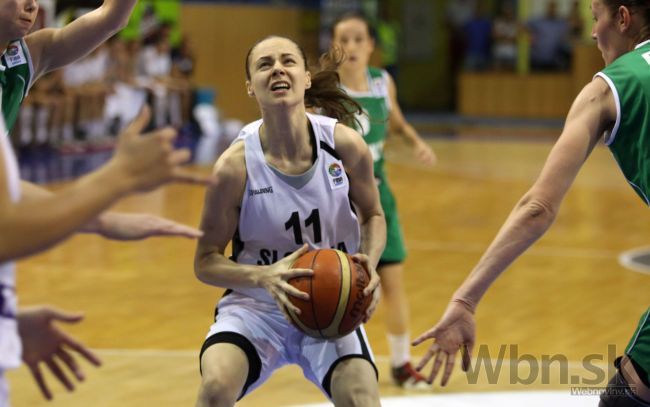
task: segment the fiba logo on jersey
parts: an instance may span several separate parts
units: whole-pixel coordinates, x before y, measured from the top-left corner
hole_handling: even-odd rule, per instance
[[[328,170],[329,174],[333,177],[338,177],[342,174],[342,170],[339,164],[335,163],[331,164]]]
[[[331,182],[333,187],[335,187],[342,186],[344,181],[342,175],[343,171],[341,166],[337,163],[333,163],[328,167],[328,172],[331,177]]]
[[[27,61],[18,43],[11,43],[7,48],[5,54],[6,60],[6,64],[9,69],[15,66],[27,63]]]
[[[364,137],[368,135],[370,131],[370,122],[369,115],[366,109],[364,108],[361,114],[355,112],[355,126],[357,131]]]
[[[13,44],[10,44],[6,51],[6,55],[9,57],[14,57],[18,55],[19,53],[19,47]]]

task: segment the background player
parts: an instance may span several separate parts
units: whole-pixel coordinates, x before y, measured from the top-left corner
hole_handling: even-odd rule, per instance
[[[413,369],[410,362],[410,339],[408,331],[409,315],[403,280],[403,263],[406,256],[406,252],[395,199],[389,186],[384,165],[384,144],[389,133],[401,136],[411,145],[415,158],[424,165],[432,165],[436,158],[432,150],[420,137],[416,131],[405,119],[398,104],[395,83],[389,74],[384,70],[368,66],[375,43],[368,21],[359,13],[349,13],[341,16],[332,26],[333,46],[342,49],[345,53],[343,62],[338,69],[343,89],[363,107],[364,114],[356,117],[361,128],[356,128],[363,136],[373,156],[375,176],[387,225],[387,243],[378,266],[378,271],[381,277],[381,287],[385,306],[392,379],[394,383],[401,387],[426,386],[424,378]]]
[[[240,132],[240,139],[221,156],[214,168],[216,184],[208,189],[201,225],[206,234],[199,240],[194,270],[201,282],[230,289],[218,304],[218,313],[201,351],[202,382],[197,406],[229,406],[261,384],[278,368],[287,363],[299,364],[307,377],[338,405],[379,405],[378,383],[373,358],[362,327],[339,339],[330,341],[308,337],[293,327],[280,310],[286,307],[296,310],[287,297],[309,298],[286,282],[291,277],[310,274],[311,270],[289,269],[294,260],[311,248],[337,248],[352,253],[370,273],[372,279],[363,294],[375,296],[365,320],[376,307],[378,278],[375,268],[385,243],[385,224],[372,173],[372,159],[367,147],[356,132],[331,118],[306,113],[306,107],[317,107],[345,122],[352,119],[347,107],[355,105],[339,88],[335,71],[323,71],[311,78],[304,53],[292,40],[270,36],[254,45],[246,56],[247,92],[257,100],[263,118],[248,125]],[[233,262],[224,256],[225,247],[233,240]]]
[[[562,134],[550,153],[539,177],[531,188],[520,200],[475,268],[454,295],[439,323],[414,341],[415,346],[429,338],[435,340],[417,368],[422,367],[435,356],[429,382],[433,382],[441,366],[445,365],[441,385],[446,384],[453,369],[456,354],[461,347],[466,349],[463,355],[463,367],[467,370],[475,340],[475,324],[473,315],[480,300],[492,283],[507,267],[548,230],[557,215],[562,201],[578,172],[602,136],[610,149],[628,181],[644,202],[650,205],[650,130],[647,123],[650,92],[650,1],[591,0],[591,9],[595,22],[592,33],[607,66],[579,93],[570,109]],[[620,371],[611,381],[609,387],[612,391],[601,396],[601,406],[646,406],[650,404],[650,313],[646,311],[620,363]],[[627,396],[619,396],[614,387],[626,387]]]

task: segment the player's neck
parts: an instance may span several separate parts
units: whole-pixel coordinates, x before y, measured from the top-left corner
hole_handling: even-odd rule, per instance
[[[360,70],[361,69],[352,70],[340,69],[339,73],[341,80],[341,84],[346,88],[355,91],[368,91],[368,85],[367,68]]]
[[[263,124],[260,130],[260,140],[265,154],[280,159],[296,159],[300,160],[302,156],[311,157],[311,147],[309,136],[308,120],[304,107],[301,109],[295,109],[276,111],[271,114],[263,114]]]

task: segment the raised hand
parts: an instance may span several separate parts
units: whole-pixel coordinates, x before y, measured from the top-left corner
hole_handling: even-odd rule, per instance
[[[41,369],[42,362],[65,387],[70,392],[76,387],[64,371],[64,366],[75,376],[78,381],[83,381],[85,377],[72,352],[75,352],[97,367],[102,363],[98,357],[83,344],[59,329],[55,322],[68,323],[78,323],[84,318],[80,314],[71,314],[49,307],[34,307],[20,310],[18,314],[18,325],[23,348],[22,359],[29,369],[44,397],[48,400],[52,399],[52,394],[44,379]]]
[[[212,181],[210,177],[191,173],[180,167],[190,159],[191,154],[188,149],[181,149],[175,150],[173,143],[177,135],[176,129],[168,128],[161,129],[147,134],[140,134],[149,122],[151,114],[149,109],[146,105],[136,118],[119,136],[114,156],[108,165],[118,170],[119,176],[128,188],[128,192],[138,191],[142,192],[151,190],[167,182],[175,182],[208,184]]]
[[[310,295],[297,289],[287,282],[290,279],[295,277],[312,276],[314,270],[308,269],[290,268],[297,259],[308,251],[308,246],[305,244],[295,252],[262,270],[260,280],[260,286],[268,291],[284,314],[286,308],[297,314],[300,314],[300,309],[292,304],[288,297],[288,295],[308,301]]]
[[[462,353],[462,368],[464,372],[470,368],[471,356],[475,341],[475,323],[471,307],[463,301],[457,300],[452,300],[438,324],[414,340],[412,345],[416,346],[428,339],[434,339],[434,341],[415,369],[419,371],[435,356],[431,372],[427,380],[429,384],[433,383],[443,363],[446,363],[441,381],[441,387],[446,385],[453,370],[457,353],[460,349]]]
[[[373,297],[372,301],[367,310],[363,322],[364,323],[368,322],[375,310],[379,302],[380,296],[380,290],[377,289],[380,283],[380,278],[375,268],[371,264],[367,255],[358,253],[351,257],[369,272],[370,280],[364,291],[364,296],[372,295]]]

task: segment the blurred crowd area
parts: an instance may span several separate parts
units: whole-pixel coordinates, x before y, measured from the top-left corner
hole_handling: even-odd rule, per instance
[[[21,109],[17,125],[12,133],[12,141],[19,152],[26,153],[44,148],[53,149],[63,154],[79,154],[112,150],[116,137],[135,117],[146,103],[150,106],[152,114],[151,128],[172,126],[188,137],[196,139],[205,134],[219,132],[221,124],[236,135],[242,123],[236,122],[220,121],[214,103],[214,91],[197,91],[192,83],[195,57],[189,40],[181,34],[173,41],[172,33],[178,21],[158,16],[153,6],[156,2],[145,3],[134,27],[111,38],[86,57],[60,70],[49,73],[35,81]],[[48,24],[47,12],[52,13],[57,9],[46,5],[39,10],[40,18],[34,30],[50,26],[63,26],[93,9],[82,7],[63,8]]]
[[[537,7],[542,7],[542,11],[526,19],[520,18],[520,2],[509,0],[490,2],[475,0],[456,0],[448,3],[446,13],[453,60],[456,65],[466,71],[484,71],[488,70],[507,71],[515,71],[520,60],[519,51],[524,40],[528,57],[526,69],[536,72],[569,70],[571,64],[572,52],[575,44],[583,40],[585,28],[580,1],[572,1],[568,10],[561,10],[557,1],[536,2]]]
[[[20,152],[45,146],[67,154],[110,150],[118,134],[146,103],[152,107],[152,127],[173,126],[195,141],[202,141],[205,154],[197,159],[208,164],[238,132],[242,121],[250,118],[234,108],[245,103],[235,98],[241,93],[242,78],[225,77],[213,55],[217,42],[202,43],[202,35],[187,36],[182,30],[193,31],[195,23],[179,22],[184,1],[176,0],[141,0],[130,26],[83,59],[59,71],[49,73],[34,84],[20,113],[19,122],[12,133],[13,142]],[[329,47],[329,26],[343,12],[354,10],[364,12],[373,24],[377,51],[372,63],[383,67],[391,73],[399,87],[399,99],[408,110],[436,109],[453,111],[455,107],[455,85],[459,72],[526,72],[561,72],[570,69],[574,45],[589,35],[582,13],[585,1],[553,0],[276,0],[235,1],[194,0],[185,4],[228,5],[267,7],[273,9],[300,7],[306,10],[300,26],[304,36],[297,41],[317,43],[321,53]],[[101,0],[39,0],[41,19],[35,29],[51,26],[61,26],[101,5]],[[228,102],[227,110],[236,117],[226,120],[217,108],[216,94],[223,92],[220,102]],[[202,87],[195,87],[197,66],[209,64],[210,70],[203,68]],[[236,31],[226,38],[219,32],[219,42],[240,36]],[[251,25],[234,29],[247,30],[256,28]],[[250,44],[241,44],[243,52]],[[253,25],[263,21],[248,21]]]
[[[169,39],[169,25],[163,23],[150,34],[142,38],[126,39],[115,36],[85,58],[60,70],[49,73],[34,84],[21,110],[15,142],[21,147],[49,144],[65,152],[80,152],[89,149],[103,149],[112,147],[113,137],[128,124],[147,101],[151,104],[155,128],[169,125],[179,128],[189,121],[192,95],[191,77],[194,59],[188,44],[185,40],[172,49]]]

